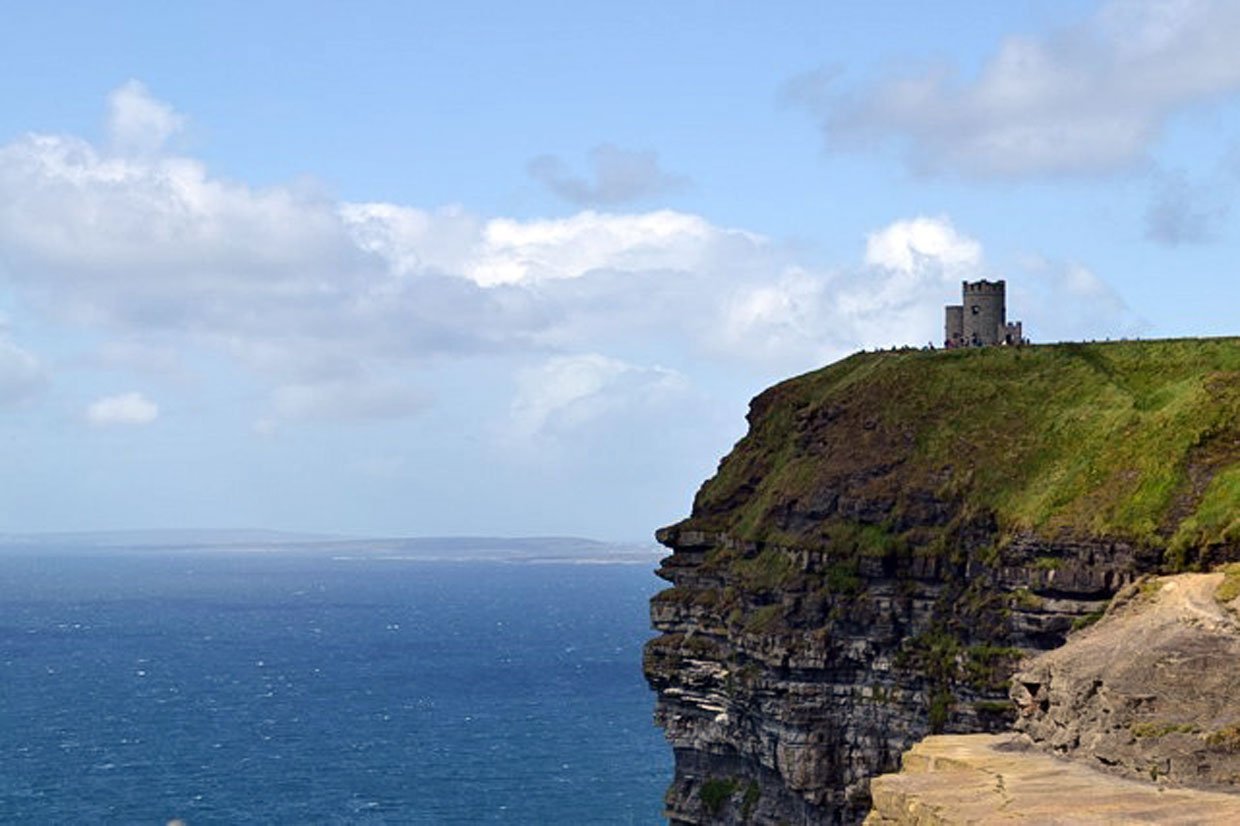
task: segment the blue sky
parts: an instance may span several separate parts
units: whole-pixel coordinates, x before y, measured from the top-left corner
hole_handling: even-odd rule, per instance
[[[0,52],[0,531],[244,527],[379,534],[576,534],[637,539],[687,513],[693,492],[743,430],[746,402],[764,386],[862,349],[940,339],[942,309],[966,278],[1007,278],[1010,310],[1034,340],[1236,334],[1240,291],[1234,259],[1240,160],[1240,6],[1227,1],[868,3],[68,3],[7,9]]]

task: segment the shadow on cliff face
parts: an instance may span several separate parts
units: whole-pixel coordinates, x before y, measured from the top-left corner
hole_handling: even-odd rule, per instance
[[[1113,594],[1145,573],[1198,560],[1240,558],[1240,527],[1232,523],[1240,503],[1240,339],[857,356],[763,392],[751,406],[749,431],[697,495],[691,517],[657,534],[673,552],[658,571],[672,586],[652,599],[652,620],[661,633],[645,649],[645,675],[659,694],[656,715],[675,751],[677,770],[666,800],[673,823],[855,822],[869,810],[869,778],[895,768],[901,752],[929,732],[1003,731],[1012,721],[1008,681],[1021,656],[1061,646],[1069,632],[1098,618]]]

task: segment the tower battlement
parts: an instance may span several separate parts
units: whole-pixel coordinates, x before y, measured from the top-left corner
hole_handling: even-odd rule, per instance
[[[945,309],[945,329],[944,346],[950,349],[961,347],[1024,344],[1022,322],[1007,322],[1006,317],[1006,285],[1004,280],[990,281],[983,279],[975,282],[962,281],[962,303],[958,305],[948,305]]]
[[[970,295],[997,295],[1002,297],[1005,292],[1005,281],[1001,279],[993,282],[984,279],[974,282],[962,281],[962,294],[966,297]]]

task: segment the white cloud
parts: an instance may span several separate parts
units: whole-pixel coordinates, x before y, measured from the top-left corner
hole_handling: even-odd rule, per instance
[[[508,436],[520,442],[543,438],[553,438],[619,411],[655,407],[687,390],[686,379],[677,372],[659,367],[641,367],[599,354],[555,356],[535,367],[522,370],[517,377],[517,393],[511,405]]]
[[[457,209],[430,212],[383,203],[343,204],[339,212],[357,246],[384,259],[392,270],[405,276],[436,272],[458,275],[484,287],[578,278],[601,269],[636,272],[657,270],[684,271],[696,269],[719,258],[727,249],[765,244],[763,237],[746,231],[716,227],[697,215],[666,210],[632,214],[610,214],[587,210],[565,218],[521,221],[501,217],[482,222]]]
[[[625,271],[693,271],[713,259],[721,247],[735,241],[744,244],[762,243],[757,235],[715,227],[699,216],[665,210],[647,213],[615,215],[586,211],[564,219],[529,221],[498,219],[487,222],[477,254],[462,267],[463,274],[482,286],[577,278],[601,269]]]
[[[684,188],[689,183],[686,178],[668,173],[660,167],[656,151],[624,149],[611,144],[602,144],[591,151],[593,180],[571,173],[558,157],[546,155],[532,159],[527,168],[529,174],[558,196],[578,206],[615,205],[668,193]]]
[[[149,154],[161,150],[169,139],[185,127],[185,118],[168,105],[152,97],[144,84],[136,80],[131,80],[109,94],[108,132],[113,149],[123,154]]]
[[[1028,256],[1022,261],[1017,278],[1009,280],[1008,312],[1024,319],[1026,334],[1036,342],[1082,340],[1128,337],[1142,334],[1147,324],[1130,310],[1121,296],[1101,278],[1087,267],[1077,262],[1052,261],[1039,256]]]
[[[987,275],[981,245],[942,216],[899,219],[867,236],[862,260],[832,271],[799,259],[790,249],[753,232],[714,225],[702,216],[669,210],[634,213],[583,212],[553,220],[484,219],[455,206],[431,211],[389,203],[337,203],[293,187],[254,188],[217,179],[195,160],[158,153],[112,156],[75,137],[35,135],[0,146],[0,247],[6,251],[5,275],[23,309],[102,335],[97,363],[173,376],[201,352],[226,355],[255,376],[262,399],[260,431],[291,421],[339,421],[414,416],[430,402],[420,383],[426,363],[496,357],[543,365],[522,375],[512,411],[516,434],[565,432],[577,423],[607,419],[634,399],[657,399],[678,386],[677,373],[633,364],[702,356],[770,378],[814,366],[862,346],[923,343],[940,337],[942,304],[951,299],[960,279]],[[6,361],[10,375],[31,361],[0,348],[0,386]],[[155,116],[146,130],[164,141],[168,124]]]
[[[137,392],[130,392],[101,398],[88,405],[86,412],[86,419],[90,425],[101,427],[119,425],[146,425],[155,421],[159,415],[159,406]]]
[[[202,164],[183,158],[120,159],[105,157],[80,139],[52,136],[31,136],[0,148],[0,238],[7,252],[10,275],[21,286],[82,319],[151,327],[203,325],[217,306],[225,316],[215,322],[242,327],[255,316],[270,317],[266,311],[318,302],[339,292],[357,272],[361,253],[350,241],[330,205],[306,199],[287,189],[256,190],[211,179]]]
[[[847,342],[848,334],[840,326],[830,290],[832,278],[795,268],[767,281],[738,287],[728,295],[710,342],[715,351],[726,357],[738,356],[773,365],[800,365],[804,367],[836,357],[856,348],[856,342]]]
[[[394,273],[403,276],[432,272],[454,274],[473,254],[479,243],[480,221],[457,206],[432,212],[388,203],[347,203],[339,205],[339,213],[352,240],[359,248],[382,258]]]
[[[1131,165],[1146,156],[1171,116],[1188,107],[1211,104],[1240,92],[1240,5],[1230,0],[1112,0],[1089,20],[1045,36],[1012,36],[1005,39],[975,77],[962,78],[946,65],[883,80],[846,95],[802,91],[799,98],[822,115],[828,144],[836,147],[870,148],[892,138],[904,147],[914,169],[929,173],[955,172],[965,176],[1008,177],[1105,173]]]
[[[867,236],[864,261],[867,265],[909,274],[931,268],[949,272],[955,270],[967,272],[974,270],[980,265],[982,257],[981,246],[974,239],[958,234],[948,217],[920,217],[897,221]]]

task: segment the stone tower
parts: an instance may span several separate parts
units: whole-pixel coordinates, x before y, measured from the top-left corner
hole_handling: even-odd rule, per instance
[[[1003,329],[1006,325],[1005,282],[1001,280],[994,282],[981,280],[973,283],[963,282],[962,332],[965,342],[974,346],[982,346],[998,344],[1002,341]]]
[[[950,305],[945,308],[945,346],[949,348],[975,346],[987,346],[1001,344],[1018,344],[1023,342],[1023,332],[1021,322],[1007,323],[1006,318],[1005,280],[991,282],[983,279],[975,282],[962,281],[962,305]]]
[[[964,346],[963,327],[963,307],[959,305],[947,305],[946,310],[944,343],[946,347],[950,348]]]

